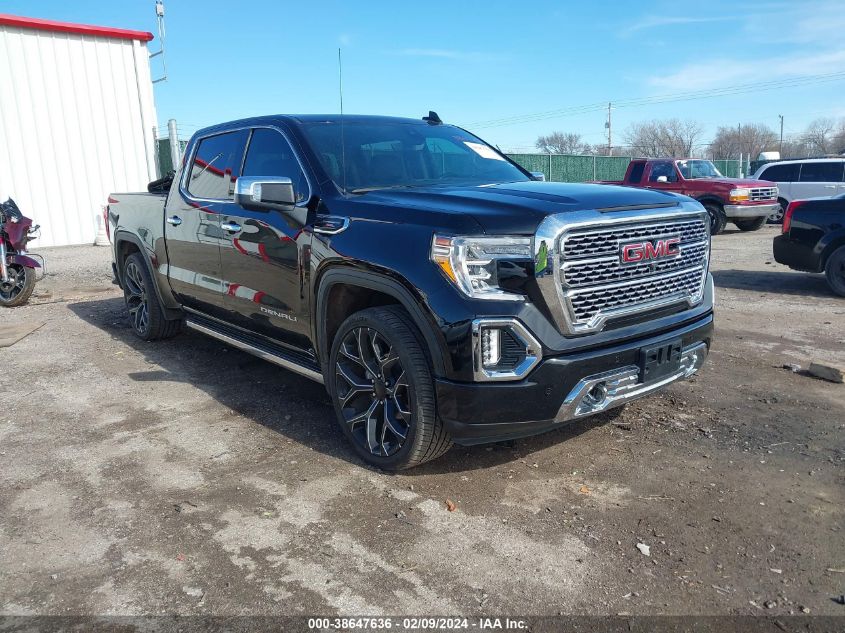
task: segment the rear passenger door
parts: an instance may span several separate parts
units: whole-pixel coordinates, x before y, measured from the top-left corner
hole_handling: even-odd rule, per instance
[[[224,316],[222,275],[220,260],[220,242],[224,235],[219,218],[234,202],[234,184],[238,175],[249,130],[244,129],[201,137],[194,143],[177,187],[172,187],[165,210],[165,232],[168,257],[168,278],[172,289],[183,305],[217,317]]]
[[[223,233],[220,250],[224,285],[224,298],[229,320],[237,325],[301,350],[309,348],[310,319],[307,291],[303,273],[311,235],[286,214],[276,210],[252,210],[236,205],[227,206],[221,218]],[[248,177],[286,177],[292,180],[298,206],[306,206],[311,196],[311,188],[301,163],[288,137],[280,129],[263,127],[252,129],[241,175]]]
[[[843,168],[845,161],[806,161],[801,164],[798,182],[793,184],[792,189],[793,199],[803,199],[826,196],[832,196],[842,192],[843,178]]]

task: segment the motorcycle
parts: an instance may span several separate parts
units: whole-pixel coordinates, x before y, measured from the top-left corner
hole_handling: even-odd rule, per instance
[[[0,202],[0,306],[13,307],[25,304],[32,294],[36,281],[36,269],[43,268],[43,258],[26,252],[27,243],[40,237],[40,227],[24,216],[10,197],[6,202]]]

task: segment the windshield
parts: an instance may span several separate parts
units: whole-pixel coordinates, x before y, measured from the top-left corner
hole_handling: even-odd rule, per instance
[[[531,180],[526,175],[484,142],[464,131],[453,126],[419,124],[408,122],[350,120],[345,122],[342,141],[340,121],[307,123],[303,125],[307,139],[326,172],[342,190],[358,193],[376,189],[444,184],[474,185]]]
[[[684,179],[721,178],[724,177],[713,164],[710,160],[682,160],[677,162],[678,168]]]

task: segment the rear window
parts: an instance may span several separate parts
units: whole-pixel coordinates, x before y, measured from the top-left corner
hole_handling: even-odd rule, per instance
[[[802,163],[800,174],[800,182],[842,182],[843,178],[843,166],[845,166],[845,162],[810,162]]]
[[[633,163],[629,176],[629,183],[637,183],[641,182],[645,166],[645,161]]]
[[[187,190],[190,195],[199,198],[219,200],[233,200],[235,180],[239,177],[248,131],[238,130],[201,139],[195,153],[187,183]]]
[[[772,165],[766,168],[761,172],[760,179],[775,182],[793,182],[798,180],[800,164],[795,163],[793,164],[778,164]]]

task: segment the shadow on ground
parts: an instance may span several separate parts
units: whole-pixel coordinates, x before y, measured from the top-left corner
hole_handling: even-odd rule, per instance
[[[729,269],[725,270],[713,270],[712,273],[716,286],[726,288],[808,296],[823,298],[836,297],[827,285],[824,276],[790,271],[756,271]]]
[[[155,342],[145,342],[138,339],[130,328],[122,297],[69,304],[69,308],[79,317],[135,350],[149,362],[162,368],[141,372],[126,372],[126,379],[141,382],[175,382],[189,384],[204,391],[225,407],[313,450],[364,467],[337,427],[333,406],[324,386],[203,335],[187,330],[173,339]],[[543,435],[488,446],[455,447],[440,459],[403,473],[411,475],[450,473],[483,469],[526,457],[547,447],[577,436],[616,417],[614,411],[571,423]]]

